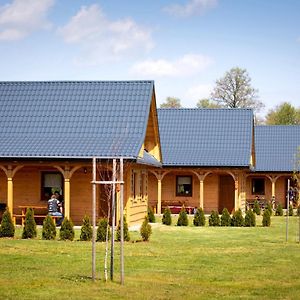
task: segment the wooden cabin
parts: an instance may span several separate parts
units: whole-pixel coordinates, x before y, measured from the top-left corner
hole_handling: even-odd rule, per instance
[[[141,223],[147,211],[148,201],[148,171],[150,166],[161,167],[161,155],[154,85],[153,81],[88,81],[84,82],[62,81],[53,82],[0,82],[0,141],[0,204],[7,206],[18,223],[25,207],[34,207],[36,215],[43,216],[47,215],[47,201],[53,192],[58,191],[64,203],[64,215],[72,220],[75,224],[80,225],[85,214],[92,216],[92,159],[97,157],[97,180],[106,180],[112,177],[112,160],[123,158],[125,166],[124,175],[124,206],[128,224],[133,225]],[[110,185],[97,185],[97,218],[108,215],[111,194]],[[119,205],[119,189],[117,188],[117,197]]]
[[[255,167],[255,153],[253,112],[249,109],[159,109],[158,112],[163,160],[163,169],[153,169],[149,175],[149,205],[155,208],[159,214],[167,205],[174,211],[178,210],[183,204],[191,211],[196,207],[202,207],[207,214],[213,210],[221,212],[225,206],[231,212],[239,208],[245,207],[246,197],[246,174]]]

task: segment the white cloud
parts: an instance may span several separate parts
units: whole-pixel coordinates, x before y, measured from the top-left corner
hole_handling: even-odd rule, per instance
[[[193,15],[199,15],[203,14],[210,9],[216,7],[218,0],[190,0],[184,5],[176,4],[172,4],[164,8],[164,10],[168,13],[177,17],[187,17]]]
[[[205,98],[209,98],[211,92],[213,88],[213,85],[211,84],[198,84],[200,85],[193,86],[188,89],[186,93],[185,97],[193,101],[197,101],[197,100]]]
[[[14,0],[12,3],[0,6],[0,40],[6,40],[10,41],[17,40],[24,38],[33,32],[42,29],[46,29],[50,28],[51,24],[47,21],[46,16],[48,11],[54,3],[54,0],[25,0]]]
[[[199,54],[187,54],[174,61],[169,61],[164,59],[152,60],[148,60],[134,64],[131,69],[130,72],[134,74],[147,76],[170,77],[190,76],[198,73],[202,71],[212,64],[214,62],[210,57]]]
[[[104,14],[99,5],[95,4],[90,6],[83,6],[77,14],[71,18],[68,24],[63,27],[59,28],[58,32],[63,38],[66,43],[78,44],[81,48],[83,52],[81,56],[77,61],[78,63],[95,65],[104,61],[112,59],[117,59],[127,54],[134,54],[140,51],[148,51],[153,47],[153,43],[150,30],[143,28],[130,18],[122,19],[114,21],[109,20]]]

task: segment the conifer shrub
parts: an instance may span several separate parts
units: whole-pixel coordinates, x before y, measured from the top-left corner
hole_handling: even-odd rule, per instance
[[[232,217],[232,226],[237,227],[243,227],[245,223],[244,224],[244,219],[241,209],[237,209],[239,210],[235,211]]]
[[[300,216],[300,204],[297,208],[297,216]]]
[[[217,212],[213,210],[212,210],[210,215],[209,218],[209,226],[220,226],[220,220],[218,212]]]
[[[83,219],[83,223],[81,227],[80,241],[90,241],[92,238],[92,228],[89,217],[86,214]]]
[[[194,217],[193,222],[194,226],[205,226],[205,221],[206,223],[204,212],[202,208],[201,207],[197,209],[195,214]]]
[[[43,240],[54,240],[56,237],[56,227],[53,219],[48,215],[47,215],[43,222],[42,237]]]
[[[251,210],[247,210],[245,216],[245,226],[248,227],[255,227],[256,225],[256,217],[254,212],[250,209]]]
[[[183,205],[179,214],[177,222],[177,226],[188,226],[188,218],[186,210],[184,206]]]
[[[164,211],[162,219],[162,224],[167,225],[171,225],[172,221],[170,208],[168,206]]]
[[[272,206],[270,202],[268,202],[265,209],[269,210],[270,214],[271,217],[273,215],[273,211]]]
[[[293,216],[294,214],[293,210],[293,206],[291,203],[289,206],[289,211],[288,209],[289,216]]]
[[[22,234],[22,239],[27,239],[34,238],[37,236],[36,223],[34,217],[34,213],[33,209],[29,208],[28,208],[26,212],[24,226]]]
[[[14,237],[15,231],[15,227],[10,213],[7,207],[6,209],[2,216],[2,219],[0,227],[0,237]]]
[[[260,205],[259,204],[257,200],[255,200],[253,208],[253,212],[257,215],[260,215],[261,213]]]
[[[155,223],[155,216],[152,208],[150,206],[148,209],[148,219],[150,223]]]
[[[101,218],[98,223],[97,234],[96,242],[105,242],[106,240],[106,233],[108,236],[108,241],[110,238],[110,227],[108,223],[108,219],[106,218]],[[108,227],[108,231],[107,229]]]
[[[275,213],[276,216],[283,216],[283,209],[281,204],[280,202],[277,206]]]
[[[60,232],[60,239],[63,240],[68,240],[73,241],[74,237],[74,229],[73,222],[67,218],[64,218],[64,219],[61,225]]]
[[[130,241],[130,236],[128,228],[128,224],[127,223],[126,218],[124,215],[123,222],[123,231],[124,241]],[[120,220],[117,228],[116,237],[116,239],[117,241],[121,241],[121,227]]]
[[[150,225],[147,217],[145,217],[145,220],[144,220],[140,229],[140,233],[143,241],[149,241],[150,235],[152,234],[152,230],[151,225]]]
[[[221,226],[231,226],[231,217],[227,209],[228,208],[224,208],[222,212],[221,219]]]
[[[271,224],[271,216],[269,210],[265,210],[263,214],[262,225],[262,226],[266,227],[269,227]]]

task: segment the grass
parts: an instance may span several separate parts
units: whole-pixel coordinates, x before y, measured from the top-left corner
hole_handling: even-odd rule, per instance
[[[41,230],[36,240],[20,240],[21,228],[17,229],[15,239],[0,239],[0,299],[48,299],[52,298],[73,299],[214,299],[300,299],[300,246],[298,242],[298,217],[289,217],[289,241],[285,243],[285,217],[272,217],[272,224],[270,228],[258,226],[254,228],[188,227],[165,226],[155,223],[150,242],[125,243],[125,286],[119,285],[119,245],[116,243],[115,282],[104,282],[103,275],[104,243],[97,243],[97,282],[91,282],[91,242],[81,242],[45,241],[40,240]],[[132,239],[136,240],[140,239],[138,232],[131,232]],[[79,239],[80,231],[76,230],[76,239]],[[261,225],[261,217],[256,222]]]

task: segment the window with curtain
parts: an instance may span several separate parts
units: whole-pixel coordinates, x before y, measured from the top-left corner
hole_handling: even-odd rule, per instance
[[[176,179],[176,195],[179,196],[192,196],[192,176],[177,176]]]

